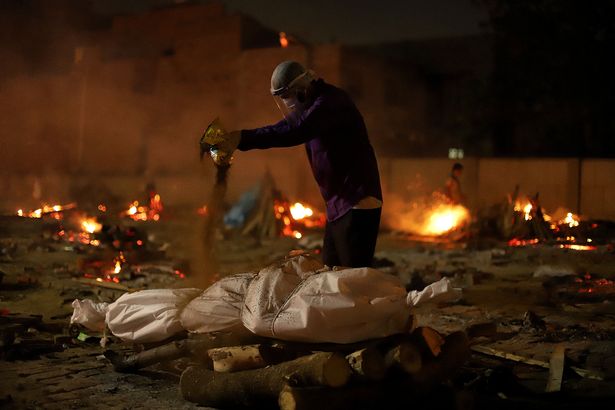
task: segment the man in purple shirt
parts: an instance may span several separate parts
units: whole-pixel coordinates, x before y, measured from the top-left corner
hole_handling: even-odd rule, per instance
[[[237,131],[227,134],[218,148],[230,154],[236,149],[243,151],[279,147],[288,147],[304,144],[312,170],[326,204],[327,223],[325,231],[323,251],[323,262],[330,266],[341,266],[356,267],[371,266],[375,249],[381,214],[382,196],[377,162],[362,116],[348,95],[342,90],[315,77],[313,72],[304,68],[301,64],[291,61],[285,61],[278,65],[271,76],[271,92],[284,115],[284,119],[273,125],[255,129]]]

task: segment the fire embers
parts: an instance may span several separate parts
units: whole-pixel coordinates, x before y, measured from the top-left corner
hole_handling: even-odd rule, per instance
[[[40,218],[47,217],[59,220],[63,219],[63,213],[68,210],[75,209],[77,205],[74,203],[63,205],[49,205],[45,204],[40,208],[34,210],[26,211],[22,209],[18,209],[17,214],[18,216],[34,218]]]
[[[114,258],[111,263],[106,262],[100,259],[86,259],[82,260],[78,263],[78,267],[85,278],[94,279],[98,282],[107,282],[120,283],[120,275],[124,266],[126,265],[126,259],[122,251]]]
[[[281,235],[300,239],[303,235],[306,229],[320,228],[324,227],[326,220],[324,215],[303,203],[297,202],[291,205],[289,201],[274,200],[274,211],[276,219],[282,224],[281,231]]]
[[[598,303],[608,301],[615,301],[615,283],[611,280],[606,279],[589,273],[584,273],[580,275],[548,278],[543,284],[549,296],[549,299],[554,302],[581,303]]]
[[[151,194],[147,205],[140,205],[138,201],[133,201],[128,209],[122,212],[122,216],[128,217],[136,221],[159,221],[163,208],[161,197],[158,193]]]

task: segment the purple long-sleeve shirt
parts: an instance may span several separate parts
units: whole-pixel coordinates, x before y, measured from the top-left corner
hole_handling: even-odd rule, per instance
[[[239,150],[263,149],[275,147],[287,147],[305,144],[308,159],[326,205],[328,221],[333,221],[343,216],[362,199],[369,196],[382,200],[382,195],[378,167],[375,155],[369,140],[363,118],[350,98],[344,91],[319,79],[314,85],[315,101],[299,118],[296,126],[290,127],[285,119],[273,125],[250,130],[242,130]]]

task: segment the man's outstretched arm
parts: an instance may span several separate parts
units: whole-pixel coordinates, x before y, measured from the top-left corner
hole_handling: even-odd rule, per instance
[[[317,99],[311,107],[300,117],[297,125],[291,128],[285,119],[273,125],[255,129],[241,131],[241,139],[238,146],[239,150],[244,151],[254,149],[264,149],[278,147],[289,147],[299,145],[307,142],[319,135],[329,126],[333,120],[328,113],[320,99]]]

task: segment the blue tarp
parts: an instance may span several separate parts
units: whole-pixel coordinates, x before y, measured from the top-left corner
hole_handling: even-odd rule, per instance
[[[224,216],[224,223],[227,228],[237,228],[242,227],[245,223],[247,218],[254,209],[256,207],[260,193],[261,186],[259,184],[248,191],[242,194],[240,198]]]

